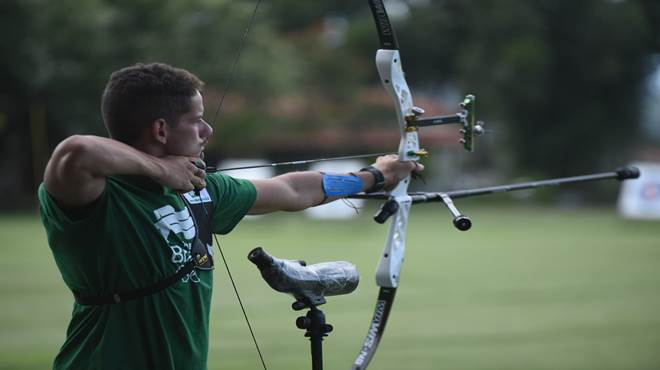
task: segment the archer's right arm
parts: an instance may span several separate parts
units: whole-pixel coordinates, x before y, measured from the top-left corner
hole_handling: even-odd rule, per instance
[[[87,205],[98,199],[105,189],[106,177],[120,174],[146,176],[165,186],[180,192],[187,192],[204,186],[203,173],[191,163],[192,158],[180,156],[170,156],[159,158],[148,154],[121,142],[103,137],[75,135],[64,140],[56,148],[47,165],[44,176],[44,185],[49,194],[64,206],[75,207]]]

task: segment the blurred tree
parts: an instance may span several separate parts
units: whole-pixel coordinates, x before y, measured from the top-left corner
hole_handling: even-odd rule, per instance
[[[386,2],[400,40],[407,76],[414,93],[452,100],[467,92],[478,94],[480,114],[496,131],[496,155],[479,154],[479,161],[489,157],[510,158],[509,172],[542,175],[563,175],[611,167],[627,160],[639,139],[638,99],[651,54],[660,51],[660,8],[654,0],[532,0],[528,1],[496,0],[391,0]],[[12,175],[0,182],[2,198],[13,201],[34,194],[33,172],[46,159],[41,157],[63,138],[74,133],[104,134],[99,112],[99,98],[110,72],[136,62],[161,61],[189,69],[207,81],[206,96],[207,118],[211,121],[255,2],[251,0],[181,0],[165,2],[152,0],[3,0],[0,9],[0,169]],[[248,39],[228,97],[216,125],[216,137],[208,151],[217,155],[267,154],[286,135],[279,148],[289,148],[299,134],[330,127],[349,131],[367,127],[393,128],[392,111],[372,91],[379,90],[373,57],[378,41],[367,3],[351,1],[317,2],[284,1],[264,2]],[[335,152],[352,151],[361,144],[348,139]],[[29,151],[31,144],[40,145],[44,129],[48,138],[47,148]]]
[[[534,173],[557,176],[589,171],[620,164],[630,158],[630,152],[639,138],[638,124],[640,87],[648,72],[646,64],[650,48],[651,26],[640,1],[616,1],[588,0],[577,2],[565,0],[557,1],[471,1],[446,0],[434,2],[425,7],[415,8],[405,32],[411,34],[417,33],[417,39],[424,39],[420,33],[431,33],[441,47],[419,47],[410,52],[416,70],[412,81],[418,80],[420,76],[431,76],[435,79],[447,78],[461,90],[475,92],[480,98],[482,117],[507,125],[506,130],[496,127],[498,135],[505,134],[517,172]],[[448,71],[449,77],[438,71]]]
[[[0,94],[0,168],[13,175],[0,183],[5,208],[22,204],[33,197],[47,155],[60,140],[75,133],[106,134],[100,116],[99,102],[104,84],[112,71],[137,62],[164,62],[190,69],[208,82],[211,98],[217,97],[219,88],[227,78],[241,35],[253,8],[253,2],[188,0],[165,3],[153,0],[125,1],[93,0],[82,2],[75,0],[50,1],[46,0],[7,0],[0,3],[0,72],[1,79]],[[267,21],[256,24],[252,32],[256,46],[247,51],[241,64],[242,72],[235,81],[234,90],[249,95],[256,106],[266,97],[280,91],[287,91],[294,82],[295,72],[288,73],[277,67],[283,64],[294,64],[295,53],[289,51],[271,30]],[[206,111],[212,114],[217,103],[216,99]],[[48,147],[30,149],[33,144]],[[45,157],[31,159],[31,155]],[[40,140],[41,135],[49,140]]]

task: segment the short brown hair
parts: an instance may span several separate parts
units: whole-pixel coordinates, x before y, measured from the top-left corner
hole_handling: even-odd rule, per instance
[[[157,119],[164,118],[170,125],[175,125],[181,115],[190,111],[191,98],[202,88],[203,82],[193,74],[185,70],[160,63],[143,64],[139,63],[112,73],[103,93],[102,102],[102,111],[104,123],[111,138],[132,145],[140,136],[145,127]]]

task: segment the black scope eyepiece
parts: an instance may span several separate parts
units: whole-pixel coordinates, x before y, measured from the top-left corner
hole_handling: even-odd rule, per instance
[[[257,247],[250,251],[248,255],[248,259],[256,265],[259,270],[262,270],[273,264],[273,258],[264,251],[261,247]]]

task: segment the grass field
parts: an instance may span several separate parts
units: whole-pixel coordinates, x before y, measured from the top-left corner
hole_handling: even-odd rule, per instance
[[[463,233],[453,229],[448,213],[437,204],[414,208],[409,225],[406,260],[397,297],[384,338],[370,368],[386,370],[445,369],[519,370],[660,369],[660,223],[621,221],[611,208],[570,210],[538,207],[497,207],[462,201],[462,210],[473,218],[473,230]],[[291,310],[292,299],[272,290],[262,281],[255,267],[244,258],[251,248],[261,246],[280,258],[302,258],[311,263],[344,259],[357,264],[361,274],[361,283],[354,294],[329,298],[329,303],[321,307],[335,330],[324,342],[325,369],[347,369],[358,351],[371,318],[377,290],[372,277],[387,229],[370,221],[370,211],[351,222],[309,221],[298,215],[280,214],[242,223],[230,236],[220,237],[270,370],[310,369],[309,343],[294,323],[298,313]],[[51,256],[37,215],[6,215],[0,217],[0,370],[46,369],[63,341],[73,299],[63,284]],[[258,359],[222,265],[216,269],[209,369],[260,369]]]

